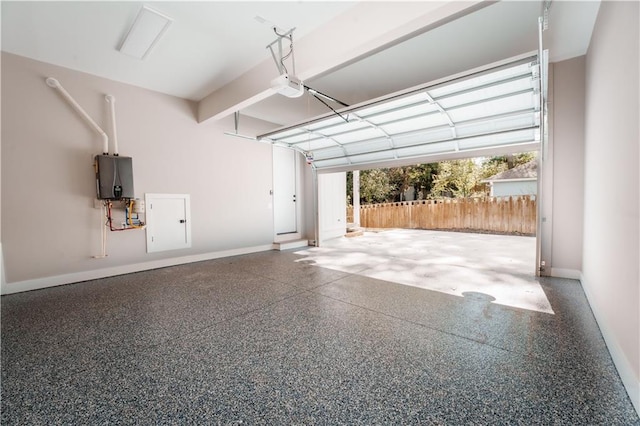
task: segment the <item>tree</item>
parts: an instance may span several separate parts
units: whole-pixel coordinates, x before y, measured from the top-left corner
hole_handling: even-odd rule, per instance
[[[365,203],[376,203],[398,201],[402,201],[406,190],[412,187],[416,190],[416,198],[467,197],[487,194],[487,187],[480,181],[500,172],[527,162],[535,158],[536,152],[523,153],[475,159],[459,160],[384,169],[366,170],[360,171],[360,202]],[[353,202],[352,184],[352,172],[347,172],[347,198],[349,205]]]
[[[434,178],[433,186],[431,190],[431,195],[436,198],[441,197],[462,197],[464,198],[482,194],[482,190],[480,186],[480,167],[471,159],[462,160],[444,161],[440,163],[438,174]]]
[[[410,171],[412,168],[412,166],[408,166],[404,167],[398,167],[387,169],[388,176],[392,194],[397,201],[403,201],[403,197],[406,190],[411,186],[410,175]]]
[[[406,190],[412,187],[416,190],[416,198],[426,198],[430,192],[434,176],[438,170],[438,163],[415,165],[386,169],[379,169],[374,172],[370,170],[361,171],[361,188],[360,192],[361,196],[361,202],[373,202],[370,200],[375,200],[375,202],[385,202],[402,201]],[[350,206],[353,202],[353,172],[347,172],[347,201]]]
[[[353,173],[352,171],[348,171],[347,173],[346,171],[346,180],[347,200],[347,205],[353,205]]]
[[[366,203],[375,203],[386,202],[390,195],[392,188],[389,181],[388,173],[386,169],[374,169],[370,170],[365,170],[360,172],[360,199]]]
[[[482,163],[481,170],[481,178],[486,179],[496,174],[506,170],[508,166],[506,161],[506,157],[503,156],[499,157],[493,157],[485,159]]]
[[[391,194],[395,201],[403,201],[405,192],[412,187],[416,192],[416,199],[425,198],[430,192],[433,182],[433,176],[437,174],[439,162],[438,163],[422,164],[411,166],[406,166],[387,169],[390,184],[392,188]]]
[[[409,172],[410,179],[416,191],[418,199],[425,198],[430,194],[434,181],[434,177],[438,174],[439,168],[439,163],[432,163],[428,164],[424,164],[413,166]]]
[[[482,165],[481,178],[485,179],[503,171],[513,168],[519,165],[524,164],[536,158],[537,154],[536,152],[526,152],[524,153],[511,154],[503,156],[497,156],[483,159]]]

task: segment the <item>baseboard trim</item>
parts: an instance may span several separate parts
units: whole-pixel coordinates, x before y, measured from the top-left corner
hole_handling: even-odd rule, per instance
[[[264,245],[206,253],[173,258],[163,259],[134,264],[117,266],[54,276],[21,281],[10,283],[2,282],[1,295],[10,294],[34,290],[91,280],[160,268],[239,255],[248,254],[272,250],[272,244]]]
[[[550,277],[573,279],[580,280],[582,275],[581,271],[573,269],[557,268],[552,267],[550,271]]]
[[[605,318],[600,313],[600,309],[591,293],[588,285],[585,285],[586,281],[582,273],[580,279],[583,290],[588,300],[615,366],[634,407],[640,417],[640,382],[639,378],[635,376],[634,370],[628,359],[626,358]]]
[[[2,292],[5,286],[5,282],[4,263],[4,259],[2,249],[2,244],[0,241],[0,294],[2,294]]]

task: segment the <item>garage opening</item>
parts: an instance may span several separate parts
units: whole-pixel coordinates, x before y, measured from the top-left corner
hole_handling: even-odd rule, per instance
[[[322,266],[338,269],[361,268],[372,276],[418,286],[428,281],[431,289],[461,295],[490,295],[498,303],[545,312],[552,312],[544,293],[535,279],[540,248],[539,238],[481,234],[442,233],[438,231],[394,231],[365,235],[365,247],[355,247],[357,239],[325,240],[317,229],[329,221],[322,213],[340,210],[326,201],[338,199],[330,194],[332,186],[344,201],[345,186],[331,184],[338,180],[346,182],[346,171],[394,167],[537,151],[541,150],[543,137],[543,80],[538,54],[526,54],[481,68],[330,113],[303,123],[278,129],[258,137],[275,145],[285,146],[303,153],[314,170],[316,194],[316,243],[321,247],[309,250],[314,262]],[[514,240],[503,239],[528,238],[522,245],[527,254],[525,273],[511,271],[503,267]],[[421,246],[432,252],[411,258],[410,252],[418,252]],[[466,282],[480,285],[465,289],[453,282]],[[461,249],[456,255],[432,247]],[[433,240],[431,245],[425,243],[424,238]],[[346,202],[342,201],[342,208],[346,213]]]
[[[527,152],[518,154],[447,161],[435,163],[347,172],[347,223],[366,228],[392,228],[448,230],[520,235],[536,235],[537,175],[537,152]]]

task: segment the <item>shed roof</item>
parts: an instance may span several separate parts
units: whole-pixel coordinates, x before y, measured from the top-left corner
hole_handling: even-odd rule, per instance
[[[537,179],[537,169],[538,161],[539,160],[535,159],[525,163],[517,166],[513,168],[496,174],[486,179],[486,181],[508,180],[531,179]]]

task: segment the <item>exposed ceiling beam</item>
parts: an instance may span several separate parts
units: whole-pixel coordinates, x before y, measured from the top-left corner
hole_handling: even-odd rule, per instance
[[[494,1],[473,0],[475,1],[431,2],[395,2],[392,9],[387,2],[361,2],[319,29],[295,42],[297,76],[303,80],[309,80],[389,47],[493,3]],[[219,119],[263,100],[274,94],[270,87],[270,81],[279,74],[272,60],[267,59],[235,80],[210,94],[201,100],[198,107],[198,121],[202,122],[211,119]]]

